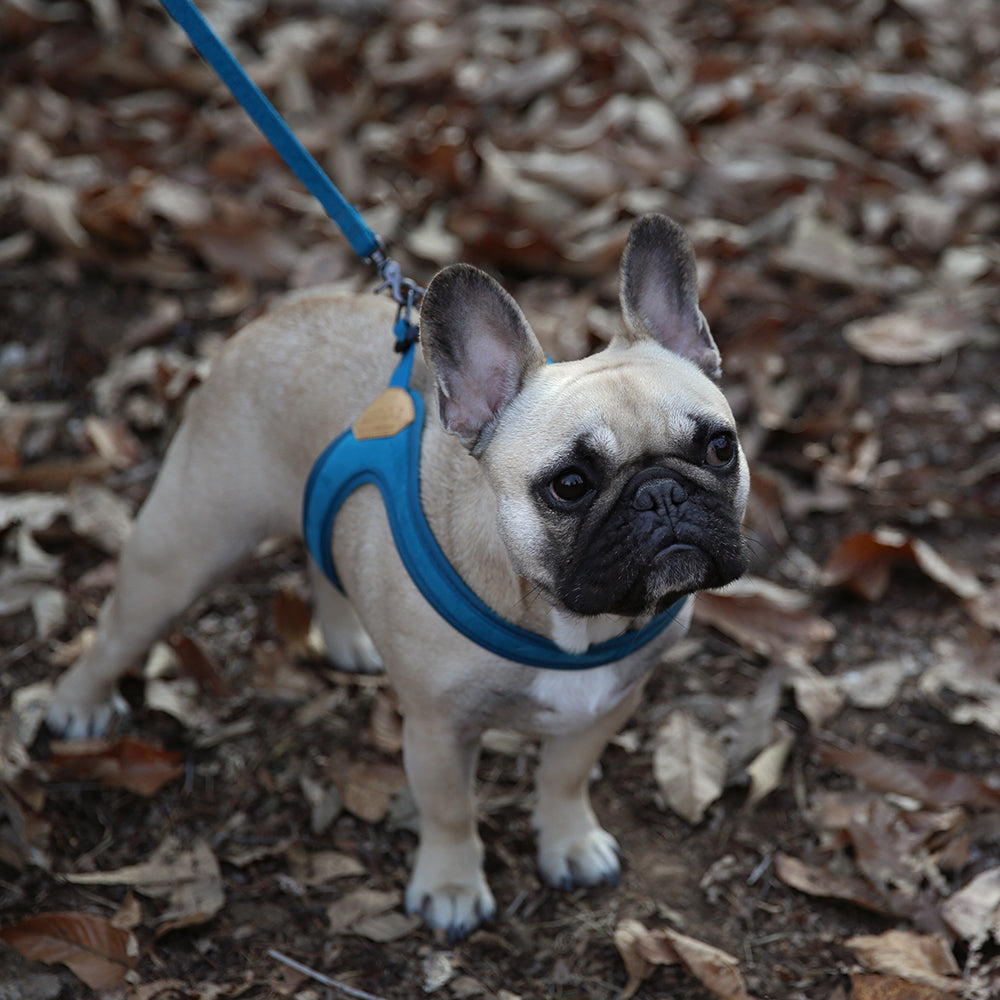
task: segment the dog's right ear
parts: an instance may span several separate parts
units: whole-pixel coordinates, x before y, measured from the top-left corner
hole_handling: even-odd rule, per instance
[[[496,419],[521,388],[526,374],[544,365],[544,352],[516,302],[492,277],[471,265],[457,264],[445,268],[433,278],[422,301],[420,320],[420,338],[424,358],[437,383],[441,422],[475,455],[485,447]]]

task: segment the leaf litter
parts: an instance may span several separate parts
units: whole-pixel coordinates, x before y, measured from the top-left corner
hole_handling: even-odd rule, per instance
[[[399,759],[399,719],[384,681],[343,675],[320,660],[297,549],[279,543],[196,608],[127,693],[138,719],[124,740],[77,750],[44,745],[35,696],[4,700],[0,836],[8,927],[36,918],[32,901],[44,892],[82,921],[115,908],[122,885],[55,882],[51,871],[102,878],[154,863],[180,888],[191,850],[214,887],[192,902],[157,896],[130,930],[144,942],[134,994],[256,995],[273,976],[267,952],[277,944],[383,996],[529,996],[554,993],[869,999],[998,993],[995,735],[1000,731],[1000,412],[995,399],[1000,260],[996,249],[997,24],[989,1],[869,3],[847,12],[819,3],[463,5],[449,1],[205,5],[208,16],[417,280],[458,258],[498,271],[558,359],[605,343],[617,328],[614,271],[632,217],[665,210],[686,224],[698,253],[702,306],[727,360],[726,384],[755,473],[750,522],[753,576],[728,592],[699,597],[692,636],[655,677],[628,734],[606,754],[596,800],[629,860],[617,892],[562,897],[536,886],[526,802],[531,745],[491,735],[483,758],[483,837],[502,915],[444,962],[398,909],[413,844]],[[114,576],[115,558],[185,403],[234,327],[303,285],[367,288],[339,236],[156,7],[124,0],[81,5],[21,2],[0,7],[0,286],[0,690],[11,697],[74,661]],[[647,943],[642,975],[608,946],[622,925]],[[368,903],[334,935],[328,915],[350,898]],[[67,925],[53,939],[76,951]],[[186,845],[165,860],[171,833]],[[127,968],[106,948],[114,976]]]

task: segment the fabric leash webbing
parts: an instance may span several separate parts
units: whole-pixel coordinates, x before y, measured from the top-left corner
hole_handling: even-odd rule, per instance
[[[356,253],[365,261],[377,260],[383,246],[377,235],[366,225],[358,212],[341,194],[313,157],[305,148],[270,102],[251,79],[205,19],[190,0],[161,0],[162,5],[185,32],[197,50],[216,72],[295,175],[318,200],[331,218],[338,226]]]

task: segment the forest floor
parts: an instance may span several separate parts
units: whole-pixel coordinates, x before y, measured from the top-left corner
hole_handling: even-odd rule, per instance
[[[491,269],[510,289],[557,360],[598,348],[617,327],[616,266],[632,218],[662,210],[685,225],[698,253],[702,306],[724,355],[724,380],[753,470],[751,578],[727,594],[700,597],[690,638],[657,671],[641,708],[604,755],[594,804],[626,857],[619,887],[564,894],[539,883],[529,822],[534,744],[508,733],[490,735],[480,769],[482,832],[498,918],[454,947],[403,915],[400,904],[416,842],[391,690],[383,679],[350,677],[315,655],[301,545],[278,539],[188,613],[126,689],[134,713],[110,742],[62,746],[39,727],[31,695],[77,657],[116,575],[116,557],[187,400],[227,336],[290,290],[321,283],[358,290],[370,285],[336,231],[152,1],[19,1],[0,7],[0,942],[0,997],[33,1000],[117,995],[153,1000],[342,996],[273,952],[374,997],[935,1000],[1000,996],[1000,245],[1000,21],[993,0],[870,0],[856,4],[563,0],[550,4],[288,0],[204,3],[203,10],[414,279],[458,259]]]

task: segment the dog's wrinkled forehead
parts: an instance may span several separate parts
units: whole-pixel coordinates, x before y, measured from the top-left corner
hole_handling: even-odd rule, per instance
[[[528,464],[536,467],[580,453],[602,458],[618,466],[646,456],[661,447],[667,450],[694,437],[706,423],[733,422],[728,405],[716,385],[690,362],[653,344],[614,348],[578,361],[551,365],[536,373],[514,404],[508,420],[502,423],[496,451],[503,451],[503,439],[513,442],[527,431],[535,447]],[[522,446],[519,460],[523,465],[525,456]]]

